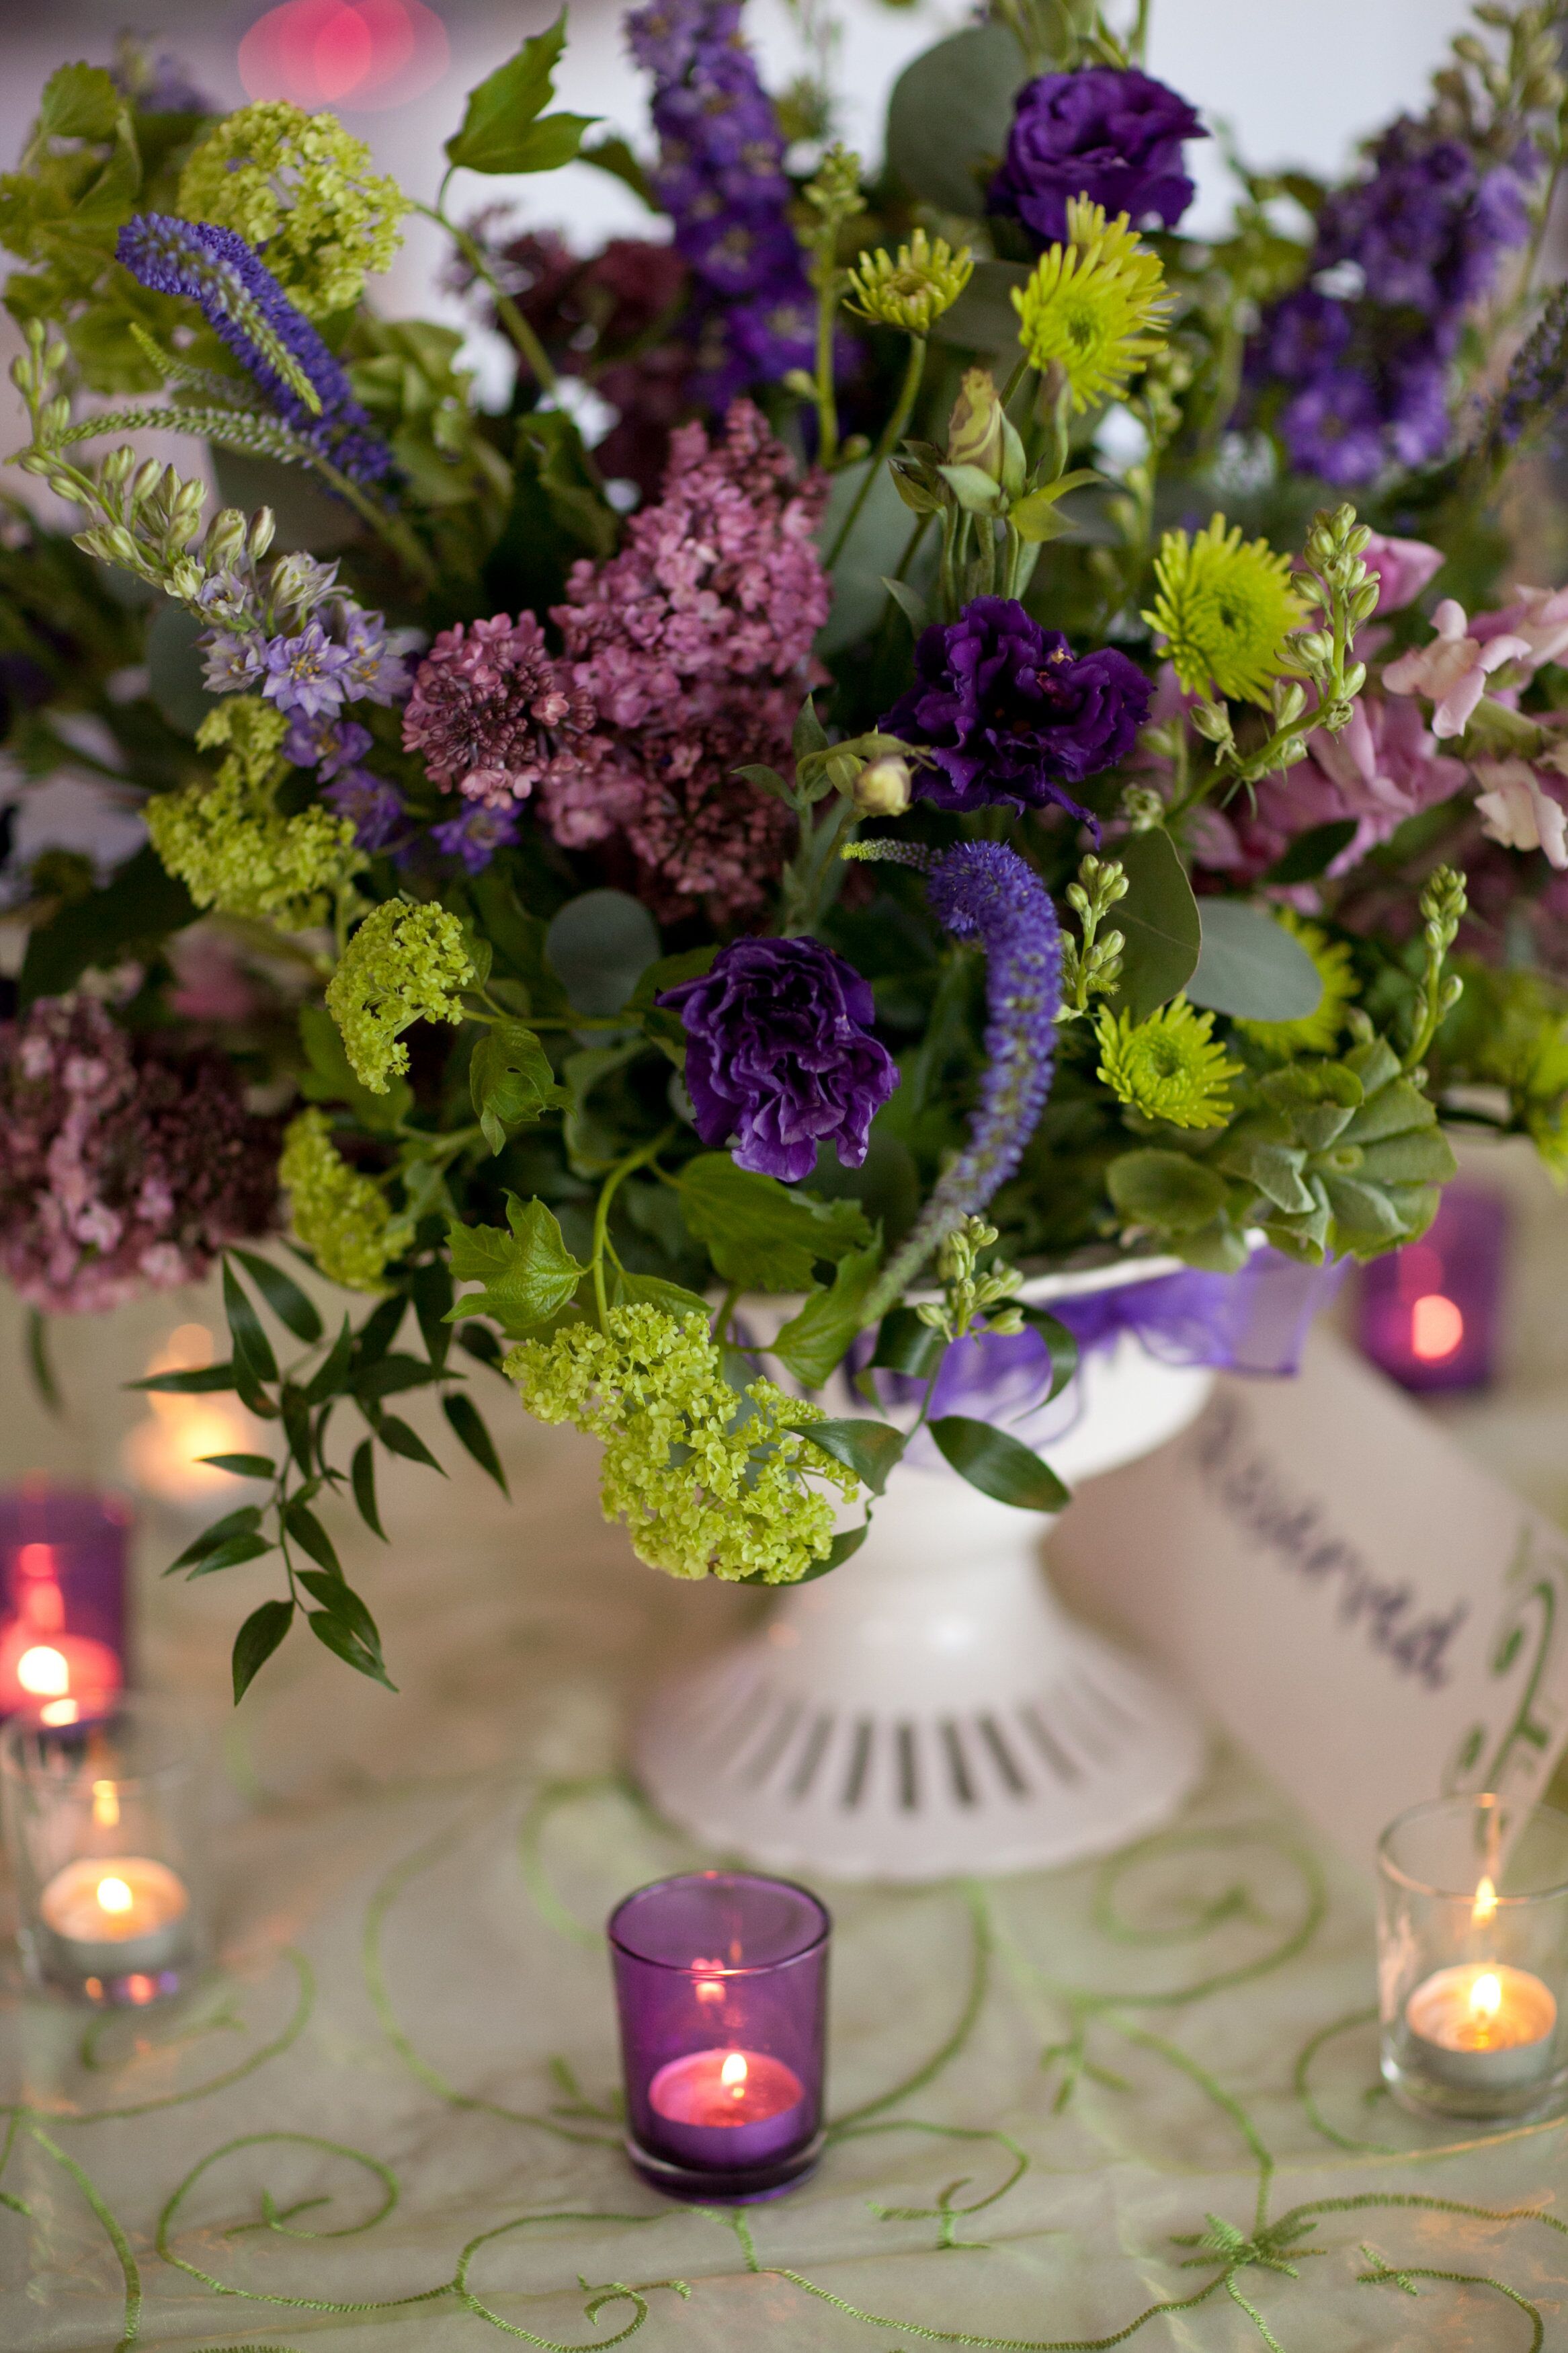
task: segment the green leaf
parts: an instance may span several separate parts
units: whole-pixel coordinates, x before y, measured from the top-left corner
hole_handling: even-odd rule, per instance
[[[271,1310],[292,1334],[307,1345],[321,1340],[324,1329],[317,1308],[299,1285],[279,1266],[255,1253],[236,1248],[230,1253],[252,1278]]]
[[[680,1319],[696,1312],[707,1323],[710,1312],[709,1303],[697,1293],[664,1279],[629,1271],[613,1266],[608,1270],[607,1294],[610,1306],[649,1304]]]
[[[1322,998],[1322,979],[1307,950],[1266,911],[1241,901],[1210,898],[1204,902],[1202,950],[1185,990],[1192,1003],[1238,1018],[1269,1022],[1301,1019],[1315,1012]]]
[[[1260,883],[1269,886],[1294,884],[1317,880],[1352,842],[1358,829],[1358,819],[1345,818],[1313,826],[1295,837],[1279,858],[1259,878]]]
[[[437,1370],[444,1370],[453,1334],[446,1317],[455,1300],[449,1267],[437,1258],[416,1269],[411,1288],[421,1335],[430,1364]]]
[[[39,128],[46,136],[106,142],[113,137],[124,105],[121,96],[107,69],[74,62],[59,67],[47,80],[40,103]]]
[[[277,1547],[260,1535],[235,1535],[204,1556],[188,1572],[187,1581],[222,1571],[231,1567],[244,1564],[269,1554]]]
[[[890,172],[909,194],[951,214],[977,218],[984,215],[986,185],[1006,145],[1016,93],[1030,72],[1016,38],[1001,23],[964,29],[923,52],[900,74],[889,99],[887,126],[887,161]],[[1002,349],[1003,342],[976,344],[975,348]],[[1016,316],[1006,342],[1016,340]]]
[[[105,886],[65,904],[48,922],[29,931],[18,986],[19,1009],[26,1010],[37,997],[68,994],[85,971],[119,965],[135,949],[151,947],[195,921],[199,912],[183,882],[169,875],[148,843],[117,870]]]
[[[871,1493],[879,1496],[884,1493],[887,1479],[902,1457],[907,1441],[903,1433],[892,1426],[872,1419],[854,1419],[817,1421],[786,1421],[784,1426],[795,1430],[808,1441],[856,1473]]]
[[[947,1345],[942,1333],[923,1322],[913,1308],[903,1306],[892,1310],[881,1321],[870,1366],[890,1370],[909,1377],[928,1379],[935,1376]]]
[[[651,209],[653,202],[646,170],[625,138],[613,133],[605,136],[580,150],[578,159],[616,178],[628,187]]]
[[[303,1006],[299,1016],[299,1030],[310,1067],[300,1079],[300,1091],[310,1102],[339,1103],[348,1106],[358,1124],[375,1134],[394,1132],[414,1109],[414,1094],[405,1080],[394,1076],[385,1093],[377,1095],[363,1085],[351,1070],[337,1025],[323,1005]]]
[[[547,30],[526,40],[520,50],[468,93],[464,120],[459,131],[446,142],[446,153],[452,164],[488,174],[524,173],[554,168],[575,156],[583,133],[596,119],[563,115],[539,120],[553,91],[553,74],[567,38],[565,10]]]
[[[376,1362],[389,1350],[400,1328],[408,1306],[405,1294],[395,1293],[378,1304],[356,1335],[354,1362],[357,1369]]]
[[[238,1477],[270,1481],[275,1475],[276,1467],[271,1458],[255,1453],[240,1452],[214,1454],[197,1458],[202,1462]]]
[[[307,1554],[329,1572],[341,1577],[342,1570],[334,1546],[319,1520],[304,1503],[294,1497],[284,1506],[283,1518],[289,1533]]]
[[[474,1050],[468,1069],[471,1102],[493,1155],[502,1150],[510,1129],[539,1119],[545,1111],[563,1105],[568,1098],[556,1082],[552,1065],[536,1034],[520,1020],[499,1021],[485,1032]]]
[[[291,1455],[302,1474],[309,1479],[312,1471],[312,1437],[310,1409],[302,1388],[291,1381],[285,1381],[280,1391],[281,1416]]]
[[[908,621],[914,635],[918,638],[929,624],[931,617],[925,599],[907,582],[890,575],[881,575],[881,586]]]
[[[1051,1359],[1052,1377],[1046,1402],[1054,1401],[1074,1377],[1078,1370],[1079,1353],[1077,1336],[1066,1324],[1041,1307],[1020,1303],[1020,1310],[1026,1324],[1044,1340]]]
[[[454,1279],[478,1282],[484,1287],[459,1299],[447,1314],[451,1323],[480,1313],[492,1316],[510,1335],[523,1333],[565,1307],[587,1270],[565,1248],[558,1221],[544,1202],[536,1198],[525,1203],[509,1192],[506,1203],[510,1231],[453,1223],[447,1236]]]
[[[254,1534],[261,1525],[261,1506],[247,1504],[224,1516],[199,1534],[170,1565],[163,1574],[169,1575],[205,1556],[234,1535]]]
[[[483,1324],[469,1322],[460,1326],[457,1333],[458,1344],[470,1356],[491,1370],[499,1373],[505,1351],[495,1335]]]
[[[353,1385],[356,1398],[374,1400],[386,1396],[429,1386],[442,1376],[426,1361],[405,1352],[395,1351],[383,1356],[363,1369]]]
[[[818,1388],[834,1370],[864,1323],[864,1306],[881,1266],[881,1239],[879,1231],[864,1250],[848,1253],[837,1265],[832,1288],[813,1293],[797,1314],[784,1324],[772,1344],[772,1352],[805,1388]]]
[[[256,1311],[226,1258],[223,1270],[223,1298],[234,1347],[236,1365],[247,1370],[257,1383],[273,1383],[279,1377],[277,1361]]]
[[[172,1372],[149,1376],[123,1385],[128,1390],[185,1395],[222,1392],[236,1387],[236,1367],[231,1360],[221,1364],[181,1372]]]
[[[491,1436],[484,1420],[468,1398],[458,1391],[442,1397],[442,1406],[445,1416],[459,1441],[479,1465],[510,1499],[510,1489]]]
[[[375,1490],[373,1441],[367,1438],[357,1446],[352,1461],[352,1484],[355,1504],[363,1521],[383,1542],[387,1541],[379,1515]]]
[[[815,1264],[820,1261],[837,1261],[868,1240],[871,1230],[858,1204],[849,1199],[826,1201],[785,1186],[773,1177],[740,1169],[726,1153],[699,1155],[680,1171],[676,1180],[688,1232],[706,1249],[720,1277],[750,1292],[810,1291],[816,1283]]]
[[[1054,1472],[1028,1447],[989,1424],[963,1416],[947,1416],[929,1424],[931,1436],[950,1466],[979,1491],[1005,1504],[1046,1513],[1058,1513],[1069,1500],[1068,1492]]]
[[[1109,1002],[1112,1010],[1141,1021],[1187,987],[1199,960],[1203,932],[1197,903],[1174,844],[1163,828],[1154,828],[1116,842],[1112,855],[1122,864],[1130,889],[1114,907],[1103,929],[1121,930],[1125,941],[1121,981]]]
[[[394,1693],[397,1689],[388,1676],[378,1651],[365,1643],[354,1624],[338,1609],[322,1609],[307,1613],[307,1621],[313,1634],[328,1649],[359,1672]]]
[[[552,921],[546,935],[546,952],[551,966],[579,1012],[605,1018],[621,1011],[632,996],[639,978],[659,956],[659,938],[653,917],[643,904],[622,891],[598,888],[568,902]]]
[[[1180,1152],[1144,1148],[1119,1155],[1107,1168],[1107,1187],[1113,1203],[1125,1220],[1178,1234],[1196,1230],[1222,1211],[1227,1197],[1224,1180],[1213,1169]]]
[[[264,1603],[247,1619],[237,1633],[233,1649],[232,1670],[235,1702],[237,1706],[258,1671],[282,1642],[289,1630],[294,1613],[294,1603],[274,1599]]]
[[[443,1467],[426,1444],[409,1426],[396,1416],[383,1415],[376,1423],[376,1434],[391,1452],[446,1475]]]
[[[317,1407],[342,1391],[353,1356],[354,1335],[346,1313],[342,1328],[331,1349],[305,1388],[304,1394],[308,1406]]]

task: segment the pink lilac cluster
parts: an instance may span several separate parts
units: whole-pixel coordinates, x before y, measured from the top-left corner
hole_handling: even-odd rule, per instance
[[[433,781],[489,808],[501,810],[528,798],[557,756],[557,745],[586,732],[594,721],[594,705],[563,665],[551,658],[538,619],[526,612],[514,622],[505,614],[442,630],[419,667],[403,717],[404,748],[422,755]]]
[[[201,1278],[226,1244],[268,1231],[275,1218],[279,1124],[247,1113],[232,1061],[213,1049],[182,1051],[164,1039],[131,1037],[94,999],[42,999],[19,1019],[0,1026],[0,1266],[19,1295],[38,1309],[59,1313],[106,1312],[149,1289],[163,1290]]]
[[[786,810],[736,778],[735,769],[749,763],[788,768],[791,732],[807,679],[811,641],[829,612],[830,590],[813,541],[826,491],[820,480],[795,480],[791,459],[751,402],[735,402],[714,444],[697,423],[676,432],[659,501],[631,518],[621,552],[604,565],[578,564],[568,583],[569,602],[552,613],[564,640],[573,688],[597,713],[592,733],[565,739],[539,780],[543,818],[558,843],[574,850],[621,838],[632,851],[643,896],[667,920],[704,906],[720,922],[759,909],[792,829]]]

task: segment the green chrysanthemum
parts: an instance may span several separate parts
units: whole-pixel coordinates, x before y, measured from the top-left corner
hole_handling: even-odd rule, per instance
[[[393,178],[374,173],[370,150],[327,112],[310,114],[286,100],[265,100],[240,109],[222,121],[195,150],[181,174],[177,202],[182,216],[235,230],[251,243],[298,308],[317,318],[359,301],[367,274],[386,269],[402,239],[398,223],[411,206]]]
[[[846,307],[862,317],[918,335],[927,335],[933,322],[954,304],[973,275],[973,259],[967,247],[955,252],[941,237],[931,241],[923,228],[916,227],[908,245],[900,246],[896,259],[884,248],[860,254],[858,267],[849,271]]]
[[[769,1584],[794,1581],[830,1551],[837,1494],[853,1495],[859,1481],[782,1423],[824,1418],[761,1378],[738,1393],[723,1377],[721,1359],[705,1320],[695,1313],[679,1319],[648,1304],[610,1310],[606,1332],[588,1321],[565,1324],[549,1339],[524,1339],[503,1364],[529,1410],[546,1422],[569,1422],[604,1442],[601,1496],[605,1519],[624,1521],[639,1558],[676,1577],[738,1579],[759,1572]],[[803,1483],[807,1472],[834,1493],[819,1492]]]
[[[1146,1116],[1183,1128],[1203,1129],[1226,1125],[1234,1109],[1226,1082],[1240,1073],[1241,1066],[1227,1060],[1223,1047],[1212,1039],[1213,1012],[1195,1010],[1184,997],[1178,997],[1141,1022],[1101,1009],[1096,1027],[1101,1056],[1098,1075],[1118,1099]]]
[[[1068,244],[1052,246],[1040,259],[1026,284],[1011,295],[1020,319],[1019,340],[1033,364],[1043,370],[1055,362],[1063,369],[1076,411],[1121,396],[1131,378],[1164,345],[1163,321],[1168,307],[1161,259],[1138,241],[1124,214],[1108,225],[1103,209],[1079,198],[1068,203]]]
[[[1274,679],[1300,673],[1285,637],[1307,618],[1307,607],[1291,587],[1289,558],[1274,553],[1262,538],[1244,543],[1240,525],[1226,531],[1224,516],[1215,513],[1207,530],[1192,539],[1181,529],[1165,532],[1155,565],[1158,591],[1155,605],[1142,617],[1167,639],[1169,657],[1181,685],[1190,692],[1207,693],[1268,705]]]
[[[363,1083],[376,1093],[388,1092],[392,1078],[406,1071],[410,1058],[400,1033],[421,1018],[458,1025],[464,1018],[458,995],[474,975],[460,920],[437,904],[392,900],[375,907],[353,935],[326,991],[326,1004],[338,1026],[351,1067]]]
[[[1302,1053],[1331,1054],[1343,1026],[1345,1011],[1358,992],[1351,952],[1344,943],[1331,940],[1327,934],[1287,907],[1274,910],[1275,919],[1300,944],[1311,959],[1322,983],[1322,997],[1313,1013],[1294,1020],[1272,1022],[1236,1019],[1234,1027],[1260,1046],[1286,1057]]]
[[[332,894],[363,861],[354,848],[353,822],[316,805],[288,818],[277,811],[273,790],[289,765],[279,751],[289,723],[274,706],[257,697],[226,698],[203,723],[195,740],[202,750],[229,747],[212,785],[194,785],[150,798],[143,813],[154,849],[166,871],[184,881],[197,904],[240,917],[265,920],[286,931],[304,930],[325,920]]]
[[[385,1266],[407,1248],[409,1236],[396,1242],[388,1236],[392,1215],[380,1187],[343,1161],[331,1141],[330,1119],[321,1110],[311,1108],[296,1116],[286,1132],[279,1171],[279,1182],[289,1195],[293,1230],[328,1279],[349,1289],[373,1293],[382,1290]]]

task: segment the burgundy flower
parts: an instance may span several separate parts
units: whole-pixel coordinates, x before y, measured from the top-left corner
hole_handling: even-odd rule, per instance
[[[679,1008],[687,1037],[686,1080],[700,1137],[713,1148],[735,1139],[732,1158],[742,1168],[795,1182],[812,1173],[820,1144],[833,1141],[842,1165],[858,1167],[866,1158],[869,1123],[898,1085],[898,1069],[868,1028],[874,1017],[873,992],[851,965],[815,939],[740,939],[720,952],[709,974],[666,991],[657,1002]]]
[[[1112,216],[1125,212],[1136,226],[1175,227],[1190,203],[1195,189],[1183,164],[1183,141],[1208,136],[1189,103],[1163,83],[1136,69],[1096,67],[1082,71],[1043,75],[1019,91],[1003,164],[991,185],[989,208],[1019,218],[1042,247],[1066,241],[1068,200],[1083,195]]]
[[[937,765],[915,770],[913,793],[943,807],[963,810],[1008,802],[1018,808],[1058,805],[1086,821],[1094,822],[1063,786],[1080,784],[1129,756],[1148,713],[1152,685],[1133,662],[1111,648],[1076,658],[1066,638],[1036,623],[1016,600],[992,596],[974,599],[952,625],[934,624],[922,632],[916,649],[916,682],[879,722],[879,729],[930,750]]]
[[[41,999],[21,1019],[0,1026],[0,1265],[21,1297],[50,1312],[103,1312],[141,1293],[199,1280],[226,1244],[266,1232],[275,1219],[280,1124],[247,1113],[233,1061],[215,1050],[183,1050],[165,1037],[128,1037],[96,1000]]]
[[[546,650],[539,622],[526,612],[514,622],[505,614],[441,631],[417,671],[404,717],[404,747],[423,754],[429,774],[437,783],[492,807],[527,799],[553,757],[552,734],[579,733],[592,722],[592,707]]]

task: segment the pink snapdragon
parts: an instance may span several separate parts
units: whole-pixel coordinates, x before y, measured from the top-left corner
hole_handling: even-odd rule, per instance
[[[1446,560],[1443,551],[1422,542],[1372,533],[1363,557],[1369,570],[1380,575],[1381,590],[1375,612],[1383,615],[1407,607],[1424,590]]]
[[[1509,660],[1530,656],[1532,648],[1524,637],[1505,630],[1484,642],[1469,633],[1466,612],[1454,599],[1444,599],[1434,615],[1435,638],[1427,645],[1405,653],[1384,670],[1383,684],[1387,691],[1398,695],[1422,695],[1434,702],[1432,733],[1441,740],[1461,735],[1484,694],[1488,677]]]
[[[1550,590],[1516,586],[1516,602],[1495,614],[1477,615],[1471,624],[1472,633],[1484,644],[1507,635],[1525,649],[1518,657],[1532,670],[1558,661],[1568,646],[1568,587]]]
[[[1548,786],[1538,767],[1521,758],[1475,761],[1475,775],[1484,788],[1476,802],[1488,837],[1506,847],[1525,851],[1540,849],[1554,869],[1568,869],[1568,812]],[[1568,759],[1568,747],[1546,755],[1548,764],[1560,770]]]

